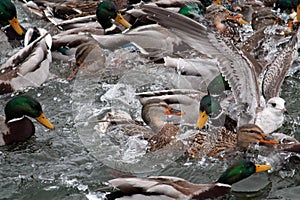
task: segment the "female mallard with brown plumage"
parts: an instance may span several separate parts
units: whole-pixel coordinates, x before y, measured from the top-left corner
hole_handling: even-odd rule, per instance
[[[274,152],[275,151],[300,152],[299,147],[299,141],[292,137],[281,133],[268,134],[264,133],[260,127],[254,124],[247,124],[241,126],[238,130],[237,134],[224,128],[212,128],[207,133],[201,132],[196,134],[190,138],[188,146],[185,154],[189,157],[198,159],[206,156],[224,158],[232,152],[239,150],[243,151],[248,150],[251,145],[255,144],[259,144],[261,148],[261,146],[271,147],[269,149]]]
[[[220,198],[225,195],[230,193],[232,184],[238,184],[238,182],[250,176],[255,173],[267,171],[271,169],[271,165],[266,165],[254,164],[253,162],[246,160],[241,160],[236,162],[225,170],[216,182],[205,184],[195,184],[181,178],[169,176],[152,176],[145,178],[139,178],[135,177],[127,178],[118,178],[107,181],[112,185],[112,187],[118,189],[105,196],[109,199],[166,199],[170,200],[175,199],[183,199],[187,200],[192,199],[211,199]],[[99,191],[103,191],[103,187],[97,190]]]
[[[25,47],[19,51],[14,55],[7,60],[0,68],[1,72],[0,77],[0,94],[8,93],[23,89],[30,86],[39,86],[43,83],[49,78],[50,74],[49,69],[52,58],[50,48],[51,50],[52,41],[51,37],[45,29],[37,28],[29,29],[26,33],[24,43],[25,41]]]
[[[148,151],[155,151],[164,147],[169,146],[179,132],[179,128],[174,124],[164,122],[162,118],[167,115],[179,116],[184,115],[182,111],[175,109],[169,105],[165,101],[159,100],[150,100],[143,103],[142,107],[142,111],[141,115],[143,120],[150,128],[146,127],[140,122],[119,116],[117,117],[111,113],[108,113],[104,119],[100,120],[100,126],[98,126],[98,130],[100,130],[103,132],[107,132],[112,131],[118,129],[126,135],[131,136],[140,134],[142,139],[148,140]]]
[[[237,134],[224,128],[212,128],[209,132],[205,133],[201,132],[193,136],[190,141],[187,149],[186,154],[189,157],[198,159],[206,156],[214,157],[220,155],[218,154],[227,150],[236,150],[240,148],[244,150],[248,148],[250,144],[256,143],[264,145],[275,145],[279,144],[279,140],[268,140],[266,135],[257,125],[251,124],[246,124],[239,127]]]
[[[3,116],[0,117],[0,145],[5,145],[23,141],[34,135],[35,131],[34,123],[27,117],[32,117],[47,128],[52,130],[54,127],[52,123],[48,120],[42,110],[42,108],[39,102],[33,98],[28,96],[19,96],[12,99],[6,104],[5,109],[5,117]]]

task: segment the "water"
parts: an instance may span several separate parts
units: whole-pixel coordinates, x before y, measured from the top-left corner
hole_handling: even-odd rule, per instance
[[[140,104],[134,97],[134,92],[139,92],[172,88],[187,83],[171,70],[145,62],[144,58],[139,58],[136,53],[125,50],[119,50],[115,52],[106,52],[107,56],[120,58],[117,66],[113,65],[115,62],[108,63],[114,73],[112,77],[108,76],[96,77],[88,79],[80,78],[70,81],[65,80],[70,70],[68,64],[57,62],[52,62],[51,71],[57,76],[38,88],[30,88],[21,93],[33,96],[40,101],[46,115],[56,127],[55,131],[50,131],[36,123],[36,135],[24,143],[4,147],[0,147],[0,199],[88,199],[97,198],[102,199],[103,194],[94,192],[97,188],[107,185],[107,181],[116,175],[125,174],[131,174],[144,177],[150,175],[170,175],[181,177],[195,183],[206,183],[215,181],[229,163],[212,159],[192,161],[173,152],[163,152],[163,155],[147,155],[124,154],[125,149],[120,149],[120,142],[128,139],[121,135],[112,135],[102,134],[94,128],[98,120],[108,111],[114,109],[121,109],[126,111],[135,119],[140,119]],[[299,199],[300,176],[299,171],[299,157],[291,157],[291,158],[268,173],[257,174],[233,186],[233,191],[227,199]],[[300,139],[299,119],[300,109],[298,91],[300,87],[300,72],[296,70],[285,79],[282,89],[281,96],[287,100],[286,105],[289,114],[281,131],[285,133]],[[3,114],[3,104],[16,94],[0,95],[0,114]],[[119,70],[114,70],[114,67],[126,67],[123,72]],[[137,145],[137,139],[127,145]],[[257,156],[257,161],[265,159]],[[284,159],[283,155],[277,159]]]

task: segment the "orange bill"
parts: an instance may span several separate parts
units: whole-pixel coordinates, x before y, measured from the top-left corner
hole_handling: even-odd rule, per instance
[[[130,28],[132,25],[127,21],[126,21],[120,13],[118,13],[115,19],[115,21],[116,21],[122,25],[127,28]]]
[[[16,32],[17,34],[21,35],[25,34],[24,33],[18,22],[18,20],[15,16],[13,19],[9,20],[10,25],[11,25]]]
[[[183,111],[176,109],[170,106],[169,105],[165,113],[166,114],[168,115],[181,116],[185,114]]]
[[[209,116],[208,115],[206,112],[207,111],[200,111],[199,117],[197,121],[196,125],[200,130],[203,129],[206,123],[206,120],[207,122]]]
[[[256,168],[256,172],[263,172],[271,169],[271,166],[269,165],[265,165],[255,164]]]
[[[263,138],[262,137],[259,141],[260,143],[270,145],[275,145],[279,144],[279,141],[275,140],[267,140]]]
[[[34,119],[36,119],[36,120],[47,128],[52,130],[54,129],[54,125],[49,121],[43,113],[38,117]]]
[[[238,14],[233,16],[231,15],[227,15],[225,19],[227,20],[231,20],[239,24],[243,24],[246,25],[250,23],[248,22],[243,19],[243,15],[242,14]]]

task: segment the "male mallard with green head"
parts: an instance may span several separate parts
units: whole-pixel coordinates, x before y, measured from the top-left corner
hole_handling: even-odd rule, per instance
[[[0,3],[0,27],[6,27],[7,25],[11,25],[9,26],[3,30],[8,38],[8,41],[12,41],[16,39],[18,40],[22,40],[24,37],[24,30],[20,25],[18,21],[17,15],[17,11],[15,5],[10,1],[12,0],[1,0]]]
[[[231,166],[225,170],[216,182],[207,184],[195,184],[181,178],[169,176],[152,176],[145,178],[138,178],[134,177],[128,178],[118,178],[108,181],[117,191],[112,192],[106,196],[109,199],[143,199],[147,198],[156,199],[183,199],[187,200],[192,199],[210,199],[219,198],[231,192],[231,185],[237,183],[253,174],[266,171],[271,169],[271,165],[266,165],[254,164],[253,162],[246,160],[241,160],[236,162]]]
[[[105,32],[105,34],[109,34],[114,33],[121,32],[120,30],[116,32],[116,28],[112,23],[112,19],[116,21],[122,25],[127,28],[131,28],[131,24],[126,21],[120,13],[114,3],[108,0],[104,0],[99,4],[96,12],[97,20],[101,25]]]
[[[131,26],[123,17],[118,10],[116,4],[112,1],[108,0],[104,0],[100,2],[90,0],[90,1],[81,2],[77,1],[76,2],[64,1],[53,2],[45,1],[41,0],[41,1],[28,2],[24,5],[34,13],[45,17],[56,26],[57,26],[66,30],[75,28],[79,28],[78,32],[79,31],[88,31],[88,29],[101,29],[101,27],[97,27],[97,24],[93,23],[97,20],[102,27],[103,31],[102,33],[108,34],[112,33],[121,32],[122,30],[115,26],[111,21],[115,21],[126,28],[130,28]]]
[[[131,23],[127,22],[118,10],[116,5],[112,1],[106,0],[100,2],[98,6],[94,8],[95,13],[96,13],[95,17],[98,22],[93,21],[89,18],[86,18],[83,22],[83,26],[77,26],[79,24],[78,17],[71,20],[61,20],[61,22],[55,22],[56,26],[62,26],[65,30],[59,33],[53,37],[53,45],[52,52],[56,51],[59,52],[59,55],[53,54],[59,59],[69,60],[71,56],[67,55],[69,54],[73,55],[76,50],[81,44],[88,43],[100,44],[105,43],[105,36],[103,40],[99,40],[98,42],[92,38],[91,38],[90,34],[101,36],[105,35],[109,36],[116,33],[120,33],[125,29],[118,26],[116,22],[123,26],[127,29],[131,27]],[[115,42],[116,40],[113,36],[107,38],[110,38]],[[88,34],[82,34],[86,32]],[[87,50],[86,53],[90,53]],[[88,25],[92,23],[91,26]]]
[[[1,116],[0,119],[0,145],[6,145],[11,144],[17,142],[23,141],[34,135],[35,129],[34,125],[28,117],[32,117],[47,128],[53,130],[54,128],[53,124],[48,120],[42,110],[42,108],[39,102],[33,98],[28,96],[19,96],[12,99],[6,104],[5,109],[5,117]]]

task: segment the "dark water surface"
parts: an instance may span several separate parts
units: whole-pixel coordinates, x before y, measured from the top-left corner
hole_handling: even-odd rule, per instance
[[[119,50],[113,53],[107,52],[108,58],[122,56],[122,61],[116,67],[125,67],[132,68],[124,76],[84,78],[80,78],[70,81],[65,80],[70,70],[68,65],[57,61],[52,62],[51,71],[57,76],[38,88],[31,88],[21,93],[4,95],[0,96],[0,114],[3,114],[4,104],[13,96],[19,94],[30,95],[39,100],[47,117],[53,122],[56,128],[54,131],[50,131],[36,123],[36,135],[26,142],[15,145],[0,147],[0,199],[102,199],[103,194],[93,192],[95,189],[106,185],[108,180],[115,177],[119,170],[139,176],[156,175],[170,175],[181,177],[196,183],[206,183],[215,181],[226,167],[228,163],[224,161],[210,160],[190,161],[183,157],[179,157],[175,153],[155,156],[138,155],[129,151],[124,155],[124,151],[131,148],[124,148],[119,144],[114,146],[109,135],[101,134],[94,128],[98,119],[102,117],[107,110],[118,108],[128,111],[133,118],[140,119],[140,106],[133,92],[160,89],[171,88],[179,82],[184,82],[176,75],[168,75],[168,70],[148,64],[134,52],[130,52],[126,50]],[[300,193],[300,175],[299,170],[300,162],[297,156],[292,157],[284,155],[273,157],[276,167],[269,173],[257,174],[233,186],[233,193],[226,198],[231,199],[299,199]],[[299,101],[300,71],[294,70],[286,79],[282,88],[281,96],[286,100],[286,106],[289,114],[286,118],[284,126],[280,131],[300,139],[300,105]],[[257,157],[258,161],[270,161],[265,158]],[[126,145],[139,144],[144,145],[135,141]],[[6,58],[1,57],[1,62]],[[31,19],[27,19],[29,24]]]

